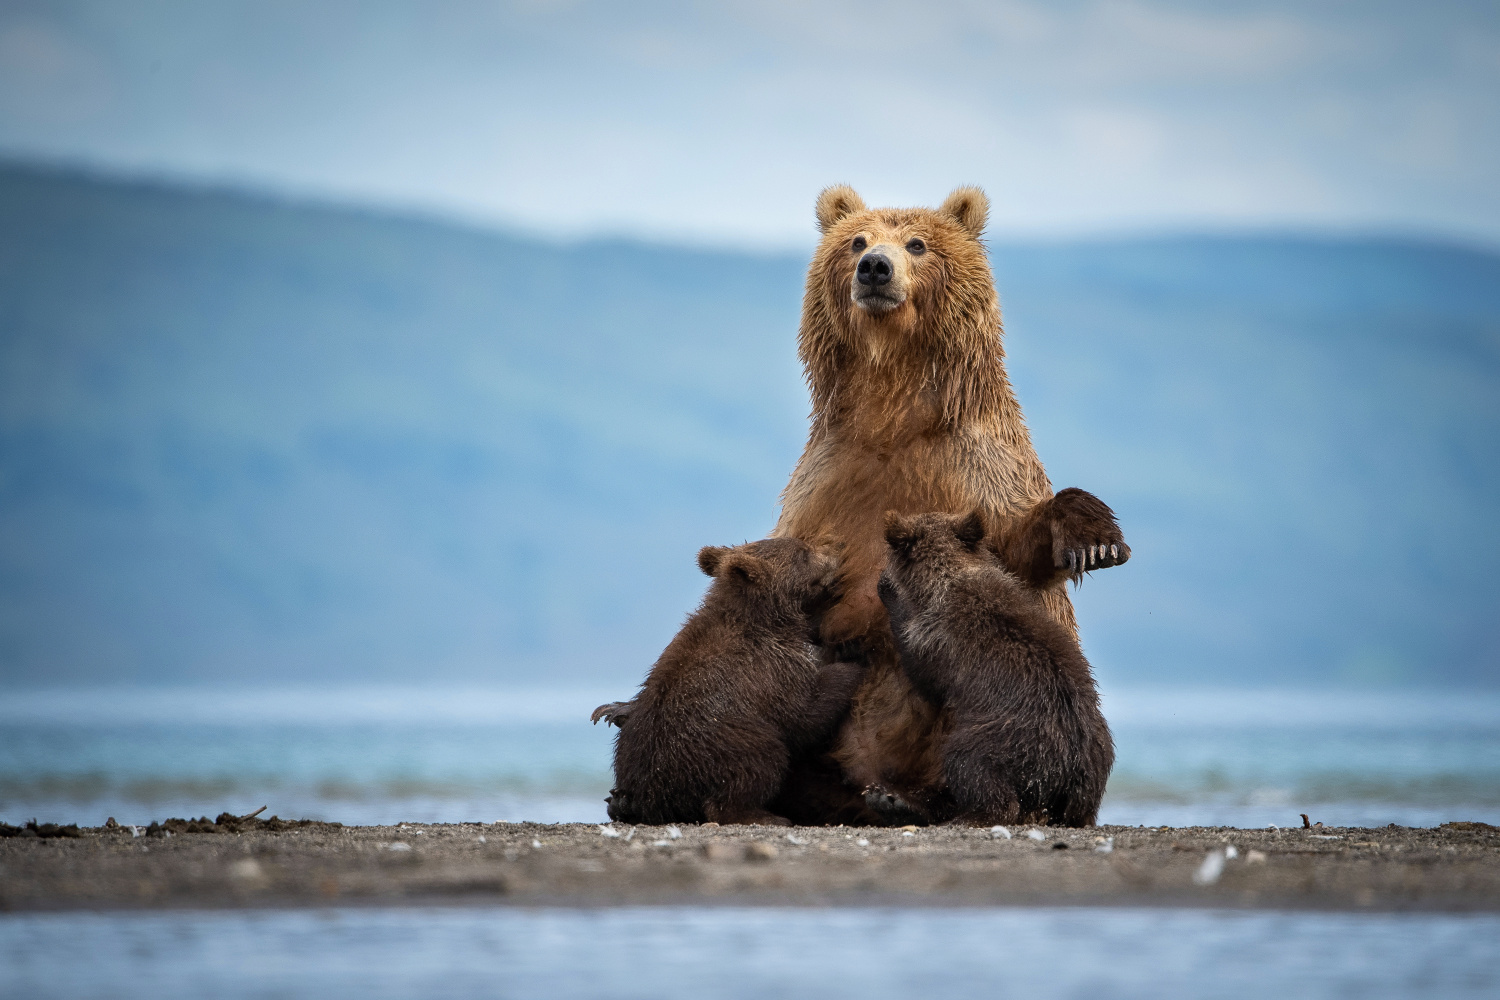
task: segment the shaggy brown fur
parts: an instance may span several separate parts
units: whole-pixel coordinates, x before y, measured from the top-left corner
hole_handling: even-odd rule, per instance
[[[1065,578],[1123,562],[1130,554],[1107,506],[1079,490],[1054,496],[1005,373],[998,299],[981,237],[989,205],[977,188],[959,188],[937,209],[868,209],[853,190],[840,186],[823,191],[816,206],[822,239],[809,268],[799,343],[814,406],[808,443],[786,489],[775,536],[842,542],[844,597],[823,619],[823,642],[861,647],[869,667],[832,755],[848,787],[825,803],[826,822],[885,821],[879,816],[860,813],[864,786],[891,787],[914,801],[942,784],[937,753],[948,723],[932,705],[914,693],[897,660],[876,586],[886,559],[883,514],[982,511],[997,551],[1035,591],[1048,616],[1068,632],[1075,628]]]
[[[966,517],[941,514],[887,517],[885,537],[891,554],[878,586],[905,673],[919,694],[948,713],[952,727],[940,750],[943,787],[953,821],[977,825],[1024,823],[1093,826],[1114,758],[1112,737],[1101,713],[1091,671],[1072,632],[1049,615],[1033,591],[1006,570],[992,549],[984,545],[984,514],[977,511]]]
[[[815,646],[819,614],[836,598],[837,560],[796,539],[767,539],[733,548],[707,547],[699,553],[699,566],[714,579],[703,601],[653,667],[640,693],[631,703],[601,706],[594,715],[621,724],[615,750],[616,787],[607,801],[610,819],[639,823],[698,822],[786,824],[788,820],[765,809],[781,788],[792,756],[827,742],[843,717],[863,670],[851,663],[821,664]]]

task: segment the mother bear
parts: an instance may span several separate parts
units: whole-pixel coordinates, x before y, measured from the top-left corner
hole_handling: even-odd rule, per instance
[[[981,237],[989,202],[978,188],[957,188],[938,209],[868,209],[854,189],[837,185],[821,192],[815,209],[822,237],[809,269],[798,342],[813,402],[809,440],[783,494],[783,507],[774,535],[842,545],[843,597],[822,621],[825,659],[862,660],[868,669],[830,751],[796,763],[772,810],[798,823],[941,821],[947,817],[938,753],[948,721],[913,690],[901,669],[876,586],[886,559],[885,514],[984,512],[987,537],[1011,572],[1036,591],[1050,616],[1076,633],[1066,579],[1126,561],[1130,554],[1108,506],[1077,488],[1054,493],[1033,445],[1005,370],[999,303]]]

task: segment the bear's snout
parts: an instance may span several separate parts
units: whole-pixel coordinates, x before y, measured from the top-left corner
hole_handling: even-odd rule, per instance
[[[857,264],[856,277],[861,286],[878,287],[889,284],[893,274],[893,268],[890,258],[883,253],[872,251],[864,255]]]
[[[881,243],[871,247],[861,255],[856,264],[851,285],[852,301],[866,312],[877,315],[888,313],[906,301],[910,282],[910,268],[904,254],[889,243]]]

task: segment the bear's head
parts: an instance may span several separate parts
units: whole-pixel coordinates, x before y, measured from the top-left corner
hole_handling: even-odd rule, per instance
[[[847,363],[850,358],[825,358],[830,352],[851,353],[875,362],[906,357],[921,364],[938,355],[992,353],[999,347],[999,309],[987,257],[980,239],[988,216],[989,200],[979,188],[959,187],[936,209],[869,209],[854,189],[841,185],[825,189],[817,199],[816,214],[822,237],[809,270],[801,335],[803,357],[815,379],[820,362]]]
[[[986,525],[983,513],[977,510],[966,515],[931,513],[904,516],[892,511],[885,515],[885,537],[888,549],[888,559],[879,584],[879,594],[889,608],[893,598],[906,604],[925,605],[942,594],[952,582],[965,574],[979,570],[1001,568],[1001,564],[992,549],[984,544]]]
[[[714,579],[713,590],[728,592],[735,601],[777,605],[815,616],[836,602],[839,596],[839,561],[832,546],[812,546],[801,540],[787,537],[767,539],[732,547],[706,546],[698,554],[699,568]]]

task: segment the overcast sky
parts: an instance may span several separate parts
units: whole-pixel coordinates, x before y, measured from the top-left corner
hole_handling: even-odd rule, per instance
[[[748,4],[569,2],[179,0],[40,3],[0,0],[0,155],[231,183],[353,202],[407,207],[576,235],[606,231],[729,245],[804,247],[812,238],[811,203],[822,185],[848,180],[875,203],[934,204],[956,183],[981,183],[994,199],[992,237],[1274,226],[1451,233],[1500,244],[1500,5],[1493,1],[1201,3],[1143,0],[969,3],[769,0]]]

